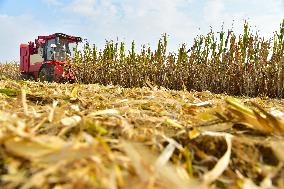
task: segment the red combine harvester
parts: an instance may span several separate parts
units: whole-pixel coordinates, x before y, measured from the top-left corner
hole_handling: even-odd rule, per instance
[[[45,36],[38,36],[38,39],[35,40],[35,42],[30,42],[27,44],[20,44],[20,71],[23,79],[27,80],[30,79],[38,81],[58,82],[69,81],[74,81],[74,75],[72,69],[72,65],[66,65],[66,56],[71,55],[78,42],[82,42],[82,38],[68,35],[61,33],[56,33],[51,35]]]

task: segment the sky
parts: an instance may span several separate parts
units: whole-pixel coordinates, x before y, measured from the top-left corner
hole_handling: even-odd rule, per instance
[[[115,40],[124,41],[130,46],[132,40],[135,40],[138,49],[144,44],[155,48],[158,41],[161,37],[163,33],[167,33],[169,42],[169,52],[176,52],[179,46],[184,43],[189,47],[191,46],[194,38],[198,35],[208,33],[211,27],[215,31],[220,31],[223,24],[225,30],[233,28],[236,33],[241,32],[245,20],[247,20],[254,31],[259,31],[260,35],[267,38],[273,37],[273,32],[279,29],[280,22],[284,19],[284,0],[0,0],[0,62],[19,60],[19,45],[35,39],[39,35],[49,35],[57,32],[80,36],[88,40],[91,44],[95,43],[100,49],[103,48],[106,40]]]

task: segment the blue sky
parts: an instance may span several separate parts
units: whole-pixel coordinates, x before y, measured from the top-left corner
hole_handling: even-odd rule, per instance
[[[169,34],[169,51],[175,51],[183,43],[191,45],[194,37],[199,34],[206,34],[212,26],[215,31],[219,31],[223,22],[226,30],[231,28],[233,23],[235,32],[240,32],[245,19],[248,19],[250,24],[254,30],[260,30],[261,35],[268,38],[273,36],[273,32],[279,28],[279,24],[284,17],[284,0],[178,0],[0,0],[0,62],[15,60],[19,60],[19,44],[33,40],[39,35],[45,35],[60,32],[81,36],[92,43],[96,43],[102,49],[105,41],[105,40],[116,39],[122,40],[129,44],[135,39],[138,48],[143,44],[147,44],[154,48],[157,42],[163,33]]]

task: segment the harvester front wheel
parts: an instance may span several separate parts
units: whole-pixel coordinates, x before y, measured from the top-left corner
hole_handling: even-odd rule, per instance
[[[48,64],[43,64],[39,72],[38,79],[38,80],[42,82],[46,81],[49,82],[53,82],[54,80],[54,65]]]

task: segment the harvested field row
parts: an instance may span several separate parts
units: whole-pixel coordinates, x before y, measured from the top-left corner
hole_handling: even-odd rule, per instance
[[[8,189],[21,188],[124,188],[255,188],[284,188],[284,145],[283,141],[284,123],[283,117],[284,111],[284,100],[254,98],[248,99],[242,98],[234,99],[225,95],[216,95],[209,92],[199,92],[177,91],[154,87],[134,88],[130,89],[114,86],[44,83],[23,81],[1,80],[0,86],[0,187]]]

